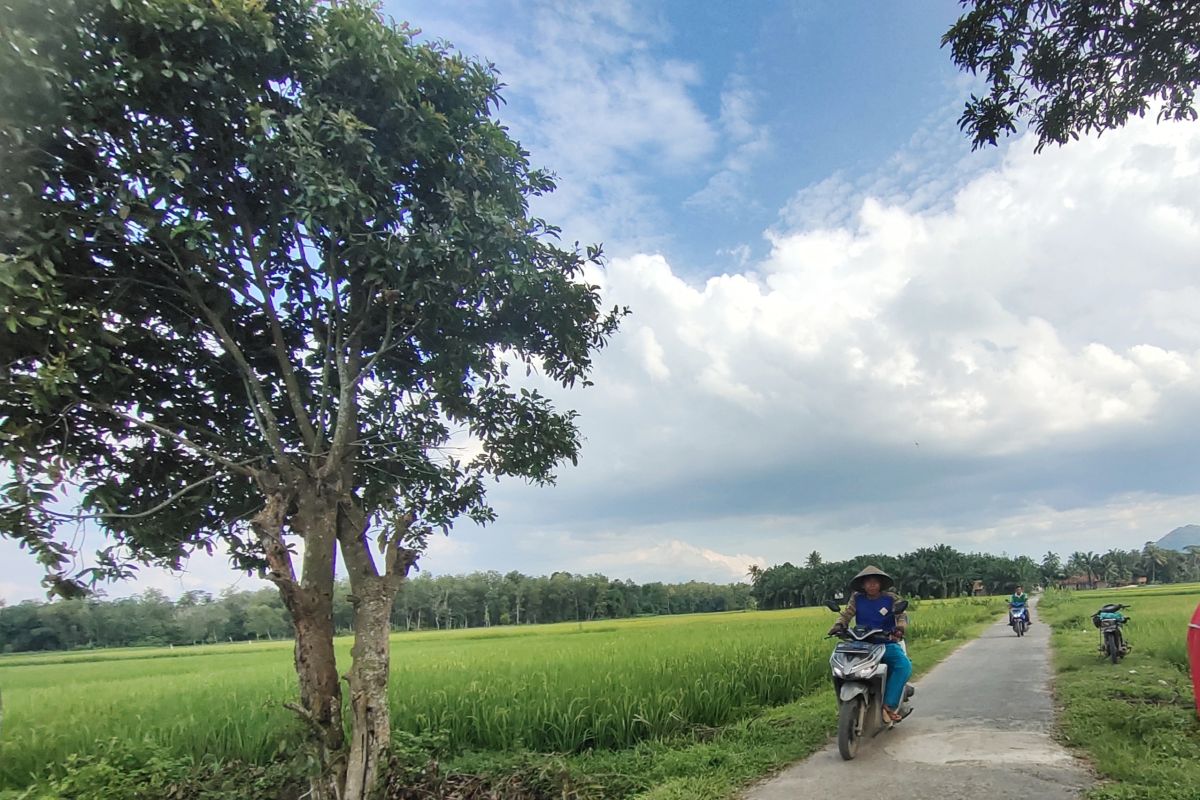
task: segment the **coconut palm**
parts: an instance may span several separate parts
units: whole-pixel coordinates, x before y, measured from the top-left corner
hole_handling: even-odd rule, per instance
[[[1154,583],[1159,574],[1161,569],[1167,565],[1168,559],[1168,555],[1166,551],[1157,545],[1157,543],[1148,541],[1145,544],[1142,551],[1142,564],[1148,575],[1149,582]]]

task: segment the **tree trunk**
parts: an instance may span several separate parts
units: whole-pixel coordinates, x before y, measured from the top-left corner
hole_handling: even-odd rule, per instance
[[[345,778],[345,738],[342,721],[342,698],[334,648],[333,594],[335,547],[337,539],[337,498],[314,483],[307,483],[294,494],[282,490],[278,483],[267,483],[267,501],[253,521],[270,568],[269,579],[277,585],[292,618],[295,635],[295,665],[300,691],[300,705],[288,705],[306,722],[321,770],[310,781],[309,800],[345,800],[342,790]],[[301,577],[297,579],[289,551],[283,541],[282,534],[285,518],[294,533],[303,537],[305,544]],[[288,517],[294,502],[296,511]]]
[[[394,582],[384,578],[365,578],[356,582],[352,579],[355,600],[353,660],[348,676],[352,729],[349,754],[346,767],[345,800],[365,800],[375,784],[390,741],[390,722],[388,696],[388,684],[390,661],[390,616],[395,595]]]
[[[306,597],[292,614],[295,627],[295,664],[300,687],[301,705],[300,712],[310,727],[321,768],[321,774],[312,778],[310,800],[342,800],[341,788],[344,782],[345,768],[343,753],[345,744],[342,720],[342,698],[333,645],[334,632],[331,597],[323,610],[321,602]]]
[[[350,580],[354,610],[354,641],[351,667],[348,673],[352,722],[351,739],[346,762],[343,800],[367,800],[373,792],[390,745],[390,712],[388,698],[391,614],[395,599],[418,555],[418,550],[405,548],[403,542],[413,518],[394,522],[378,534],[383,568],[376,564],[367,536],[367,519],[353,496],[346,495],[339,506],[338,540]]]

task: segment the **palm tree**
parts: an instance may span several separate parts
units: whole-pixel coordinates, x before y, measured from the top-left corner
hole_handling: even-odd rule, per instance
[[[1063,568],[1061,558],[1056,554],[1052,552],[1047,552],[1043,558],[1040,567],[1040,575],[1045,585],[1049,585],[1053,581],[1061,576]]]
[[[1103,560],[1094,552],[1075,551],[1071,556],[1068,562],[1068,569],[1073,572],[1083,571],[1088,579],[1089,588],[1095,588],[1096,575],[1103,572],[1104,567]]]
[[[906,558],[900,558],[891,573],[895,583],[895,591],[900,594],[912,593],[915,583],[915,572],[912,567],[911,561]]]
[[[961,566],[962,556],[953,548],[944,544],[938,544],[930,550],[930,565],[933,575],[937,578],[942,590],[942,597],[950,597],[950,583],[957,577],[961,577]]]
[[[1147,571],[1150,584],[1154,583],[1159,569],[1167,564],[1168,554],[1154,542],[1149,541],[1145,543],[1142,553],[1144,567]]]
[[[1104,567],[1104,563],[1102,557],[1098,554],[1089,550],[1085,555],[1086,560],[1085,567],[1092,584],[1092,588],[1096,588],[1096,583],[1099,577],[1103,573]]]
[[[1183,548],[1188,560],[1187,567],[1189,574],[1189,578],[1193,580],[1200,580],[1200,545],[1188,545]]]
[[[1136,567],[1136,552],[1117,549],[1112,549],[1102,557],[1104,565],[1104,575],[1110,583],[1120,582],[1125,583],[1132,580],[1133,572]]]
[[[820,566],[823,562],[822,556],[819,552],[814,550],[808,556],[805,563],[806,567],[811,569]]]
[[[920,548],[903,557],[901,561],[908,565],[909,592],[915,595],[923,596],[929,596],[935,593],[932,587],[936,585],[937,577],[933,567],[930,548]]]

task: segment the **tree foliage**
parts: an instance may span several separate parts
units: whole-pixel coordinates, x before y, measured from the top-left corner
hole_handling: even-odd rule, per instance
[[[1196,120],[1195,93],[1200,80],[1200,8],[1193,2],[1166,0],[962,0],[968,9],[944,35],[941,44],[950,46],[954,64],[986,78],[987,94],[970,98],[959,121],[976,149],[1017,131],[1018,121],[1027,119],[1035,132],[1039,152],[1047,143],[1063,144],[1082,135],[1122,127],[1130,117],[1154,113],[1158,120]]]
[[[534,365],[566,384],[584,376],[591,351],[614,329],[615,316],[599,316],[596,289],[581,281],[583,258],[547,243],[548,224],[527,215],[527,199],[554,187],[488,114],[498,101],[495,73],[380,22],[369,7],[352,2],[322,9],[297,0],[220,4],[62,0],[44,18],[40,4],[22,5],[3,57],[6,88],[2,193],[4,448],[25,479],[10,487],[6,530],[36,548],[52,547],[54,525],[40,494],[69,474],[115,540],[142,557],[171,564],[184,551],[219,535],[231,539],[243,566],[267,566],[245,520],[262,506],[263,489],[313,479],[347,481],[370,516],[399,505],[421,521],[442,527],[462,511],[487,520],[482,477],[512,473],[547,481],[554,463],[578,449],[571,414],[556,413],[542,395],[515,392],[505,380],[510,364]],[[454,423],[467,424],[484,448],[469,464],[439,456]]]
[[[425,572],[405,582],[397,595],[390,625],[395,632],[625,618],[646,615],[705,613],[748,609],[752,604],[749,584],[716,584],[693,581],[675,584],[623,582],[600,575],[556,573],[552,576],[528,576],[515,571],[503,575],[495,572],[431,576]],[[173,602],[153,588],[137,596],[110,600],[94,597],[0,605],[0,653],[36,650],[182,645],[288,637],[294,632],[278,591],[271,589],[250,591],[223,591],[218,597],[202,591],[188,591]],[[354,613],[349,584],[340,580],[334,588],[333,625],[341,635],[353,632]]]
[[[364,0],[320,4],[307,0],[50,0],[9,0],[0,34],[0,245],[0,452],[13,471],[0,508],[0,531],[31,548],[48,568],[52,588],[70,594],[87,578],[125,576],[136,562],[175,565],[190,551],[223,543],[241,568],[257,570],[276,583],[295,623],[304,714],[324,734],[325,764],[341,764],[340,679],[333,661],[331,611],[335,557],[341,555],[354,587],[357,642],[349,682],[356,697],[379,697],[387,678],[386,625],[391,602],[429,535],[462,515],[488,522],[485,481],[507,475],[544,483],[581,445],[573,414],[510,380],[509,368],[538,372],[564,386],[587,380],[592,354],[615,331],[621,311],[604,312],[584,270],[600,251],[560,248],[553,226],[529,214],[529,200],[555,186],[491,115],[500,99],[496,72],[386,21]],[[61,503],[76,500],[104,531],[108,541],[91,576],[69,574],[73,552],[61,529]],[[353,711],[378,722],[365,747],[386,746],[386,716],[374,701]],[[359,797],[365,789],[356,785],[313,795]]]
[[[978,580],[987,594],[1009,593],[1019,584],[1028,589],[1040,584],[1048,587],[1073,575],[1083,576],[1090,585],[1102,580],[1112,584],[1127,583],[1143,577],[1150,581],[1179,582],[1200,580],[1200,546],[1184,552],[1165,550],[1148,543],[1143,551],[1113,549],[1102,555],[1092,552],[1075,551],[1065,562],[1055,553],[1047,552],[1040,564],[1025,556],[1011,557],[980,553],[964,553],[946,544],[922,548],[898,556],[870,554],[839,562],[823,562],[809,558],[805,568],[788,563],[751,571],[752,595],[760,608],[768,609],[818,605],[840,593],[845,594],[851,579],[866,563],[880,566],[896,580],[897,591],[910,596],[943,598],[970,594]]]

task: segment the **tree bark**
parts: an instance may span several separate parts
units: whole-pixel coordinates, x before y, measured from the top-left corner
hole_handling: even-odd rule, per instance
[[[346,764],[344,759],[345,739],[342,721],[342,699],[333,646],[334,634],[331,597],[327,595],[324,603],[315,595],[300,599],[292,611],[295,628],[295,662],[301,697],[300,713],[310,727],[322,772],[312,778],[310,799],[315,800],[347,800],[341,789],[345,781]]]
[[[377,568],[366,537],[366,518],[354,495],[341,488],[347,481],[334,485],[318,476],[306,476],[287,486],[275,476],[259,475],[267,501],[252,522],[271,568],[267,575],[279,588],[295,626],[295,662],[301,702],[290,706],[307,723],[321,771],[311,779],[309,800],[368,800],[375,787],[390,744],[390,712],[388,700],[391,613],[397,593],[417,557],[417,551],[403,547],[402,539],[412,521],[410,516],[381,541],[384,569]],[[333,594],[336,552],[340,547],[350,579],[354,611],[352,663],[346,677],[350,692],[351,736],[348,744],[343,730],[342,697],[334,650]],[[302,579],[297,580],[290,553],[283,541],[284,526],[304,540]]]
[[[300,704],[289,706],[306,724],[321,770],[310,782],[310,800],[346,800],[343,791],[345,779],[345,736],[342,721],[342,698],[333,642],[335,632],[332,607],[338,514],[336,495],[315,482],[306,481],[294,491],[288,491],[277,478],[263,474],[259,479],[267,491],[265,506],[252,521],[271,571],[266,576],[275,583],[292,618],[295,634],[294,658],[300,693]],[[297,580],[290,553],[283,541],[284,523],[305,542],[301,578]]]
[[[352,583],[355,600],[353,660],[348,676],[352,730],[346,770],[345,800],[365,800],[376,781],[390,741],[390,712],[388,698],[388,683],[390,664],[390,615],[396,592],[387,578],[366,577]]]
[[[390,744],[390,709],[388,699],[390,659],[390,620],[395,598],[417,556],[417,551],[404,548],[399,541],[411,520],[380,538],[384,569],[377,567],[366,537],[366,517],[352,496],[346,496],[339,508],[338,540],[350,579],[354,614],[354,641],[351,667],[348,674],[352,720],[351,739],[346,764],[344,800],[367,800],[374,788]]]

